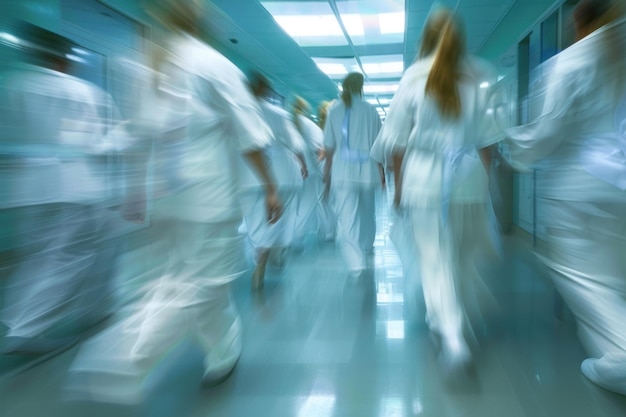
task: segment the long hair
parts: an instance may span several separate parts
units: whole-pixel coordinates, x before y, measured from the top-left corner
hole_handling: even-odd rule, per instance
[[[361,94],[363,89],[364,79],[363,74],[354,72],[347,75],[342,84],[343,91],[341,95],[342,100],[347,108],[350,108],[352,105],[352,94]]]
[[[425,89],[426,94],[430,95],[437,102],[439,109],[444,116],[455,119],[459,117],[461,110],[461,103],[458,88],[458,84],[460,77],[459,64],[465,52],[464,40],[460,32],[460,29],[451,13],[450,12],[444,22],[434,59],[426,84]]]
[[[419,53],[416,59],[419,59],[427,57],[434,53],[440,40],[442,30],[445,24],[445,22],[450,16],[448,9],[438,8],[430,14],[424,26]]]

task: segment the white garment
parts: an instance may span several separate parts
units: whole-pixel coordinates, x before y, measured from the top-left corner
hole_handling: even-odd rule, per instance
[[[283,186],[292,188],[302,186],[302,176],[300,166],[296,156],[305,153],[306,147],[304,140],[292,121],[288,112],[277,106],[265,100],[260,100],[259,103],[264,120],[271,130],[272,138],[265,149],[266,161],[279,187]],[[243,172],[242,179],[242,187],[245,191],[250,188],[257,188],[262,185],[259,179],[245,163],[242,168]]]
[[[317,233],[324,238],[329,238],[334,236],[335,232],[336,218],[333,214],[327,201],[321,197],[324,191],[322,166],[318,160],[319,153],[323,148],[324,135],[322,130],[312,121],[304,115],[297,115],[298,127],[307,146],[305,153],[305,157],[309,173],[309,177],[305,179],[300,197],[296,235],[302,238],[310,232]]]
[[[324,148],[333,152],[332,169],[332,184],[337,185],[345,183],[370,187],[381,185],[381,179],[377,163],[369,158],[370,150],[381,128],[381,121],[376,108],[357,95],[353,95],[349,118],[348,135],[347,142],[344,138],[343,129],[346,113],[346,107],[343,101],[332,107],[329,111],[324,132]]]
[[[372,151],[372,157],[381,163],[389,162],[395,153],[403,154],[401,201],[402,214],[394,228],[401,227],[408,229],[409,233],[394,233],[404,259],[408,259],[407,251],[416,250],[414,259],[419,262],[427,313],[428,324],[432,331],[442,336],[445,346],[464,346],[463,328],[465,312],[459,295],[461,283],[472,287],[478,278],[475,268],[478,254],[493,244],[489,218],[488,179],[477,150],[490,145],[495,138],[485,133],[485,103],[488,96],[480,87],[489,73],[487,66],[468,56],[460,66],[461,77],[458,86],[461,104],[461,115],[455,120],[442,115],[434,99],[425,94],[425,86],[434,58],[420,59],[405,72],[397,92],[392,101],[388,116]],[[413,271],[413,265],[405,265],[405,271]],[[408,278],[408,282],[415,288],[415,279]]]
[[[240,154],[263,149],[271,140],[270,130],[263,120],[259,106],[248,90],[244,76],[233,64],[211,47],[188,35],[175,35],[168,47],[170,54],[163,65],[159,85],[157,106],[147,108],[137,126],[149,126],[157,141],[155,147],[172,144],[176,152],[157,152],[157,165],[172,167],[174,180],[165,197],[155,201],[151,230],[155,232],[154,245],[162,250],[152,255],[151,259],[168,259],[156,281],[148,284],[148,293],[130,315],[108,333],[104,333],[83,347],[71,371],[79,376],[86,373],[90,384],[83,387],[93,396],[121,402],[141,400],[145,381],[154,365],[188,336],[195,338],[205,351],[205,374],[226,371],[234,366],[241,352],[240,319],[230,296],[229,283],[246,271],[243,241],[237,230],[242,218],[239,200],[239,182]],[[167,178],[167,172],[155,174]],[[128,381],[129,386],[118,385]]]
[[[302,183],[302,174],[296,155],[303,155],[305,151],[305,144],[287,112],[265,100],[261,100],[260,104],[265,120],[273,133],[273,139],[269,146],[264,151],[268,165],[276,181],[282,206],[283,214],[274,225],[268,223],[265,207],[265,194],[261,186],[261,182],[255,177],[247,166],[242,167],[246,172],[245,176],[248,180],[244,181],[241,197],[247,230],[252,244],[256,248],[285,248],[290,246],[295,236],[296,219],[298,211],[298,198]]]
[[[328,154],[332,153],[331,190],[332,207],[337,216],[337,242],[342,248],[348,268],[355,273],[366,268],[366,253],[373,251],[375,231],[375,187],[381,185],[380,171],[377,164],[369,156],[371,148],[380,130],[381,124],[380,118],[375,108],[358,95],[353,95],[351,108],[347,109],[344,101],[330,108],[324,132],[324,146]]]
[[[27,338],[41,336],[47,331],[72,319],[84,320],[83,325],[98,319],[108,307],[114,250],[104,239],[109,217],[115,213],[105,209],[114,203],[108,181],[107,156],[114,155],[123,145],[114,142],[114,138],[121,138],[124,134],[107,121],[109,117],[118,122],[111,98],[102,90],[90,83],[54,70],[25,64],[18,65],[0,78],[0,208],[13,210],[16,220],[14,224],[17,240],[13,242],[20,263],[13,270],[7,282],[5,310],[2,318],[9,328],[8,335]]]
[[[168,96],[156,109],[149,107],[144,115],[147,121],[141,124],[145,126],[153,126],[156,133],[175,132],[182,130],[182,135],[176,135],[176,152],[166,152],[156,153],[162,158],[168,158],[164,165],[172,168],[162,175],[176,175],[178,187],[166,200],[176,217],[190,221],[217,223],[242,218],[238,195],[240,184],[240,154],[266,147],[272,140],[271,131],[265,122],[258,104],[247,88],[245,76],[237,67],[211,47],[189,35],[176,35],[167,48],[172,51],[168,61],[163,65],[160,91]],[[157,147],[167,145],[164,140],[157,143]]]
[[[53,70],[32,65],[22,64],[0,77],[0,151],[3,174],[0,178],[0,207],[6,208],[49,203],[67,203],[88,204],[101,203],[107,197],[106,180],[106,155],[117,146],[108,142],[106,121],[110,112],[116,116],[110,96],[96,86],[72,76]]]
[[[626,58],[622,52],[626,44],[626,19],[601,28],[564,51],[546,65],[552,69],[545,91],[540,92],[545,100],[542,113],[538,119],[526,125],[508,129],[513,164],[524,169],[538,160],[537,197],[543,208],[540,214],[546,218],[546,238],[550,251],[544,261],[551,271],[554,283],[577,319],[579,336],[588,354],[599,361],[585,361],[582,367],[583,373],[598,385],[622,394],[626,393],[626,330],[622,320],[626,312],[626,181],[626,79]]]
[[[242,238],[237,231],[239,222],[226,222],[215,224],[176,221],[154,218],[155,232],[171,242],[166,253],[160,252],[161,246],[153,245],[158,250],[149,255],[155,259],[166,257],[167,262],[158,279],[147,285],[145,295],[133,309],[130,315],[85,343],[81,348],[69,371],[71,389],[79,398],[130,404],[143,402],[146,394],[146,384],[151,372],[166,355],[186,340],[195,341],[205,352],[205,374],[228,370],[234,366],[242,352],[241,329],[240,319],[231,297],[229,283],[247,270],[243,254]]]

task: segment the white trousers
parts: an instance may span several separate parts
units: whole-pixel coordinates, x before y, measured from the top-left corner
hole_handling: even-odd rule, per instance
[[[549,249],[548,257],[544,260],[550,269],[554,284],[576,318],[579,337],[587,353],[594,358],[601,358],[596,369],[600,370],[599,378],[610,379],[610,385],[620,385],[622,393],[626,391],[626,205],[622,203],[599,203],[564,201],[544,199],[542,203],[545,208],[543,214],[550,222],[546,230]]]
[[[343,185],[333,186],[332,191],[333,206],[337,217],[337,242],[341,249],[345,261],[349,270],[357,272],[367,268],[366,253],[370,252],[373,248],[376,232],[375,205],[375,187],[354,185]]]
[[[112,266],[114,258],[114,248],[101,241],[106,221],[106,213],[95,206],[85,206],[74,204],[57,203],[29,206],[19,209],[17,227],[20,259],[9,279],[5,292],[5,307],[2,318],[9,329],[7,335],[29,338],[39,336],[56,325],[69,320],[97,320],[107,307],[112,288]]]
[[[464,340],[463,331],[467,323],[464,301],[474,304],[484,290],[483,281],[477,269],[480,257],[495,253],[490,227],[487,206],[482,204],[452,204],[449,209],[447,220],[443,218],[441,208],[409,208],[404,218],[413,242],[400,242],[404,252],[412,247],[417,251],[415,258],[419,264],[419,270],[427,315],[426,319],[430,329],[448,340],[456,341]],[[403,241],[409,237],[405,233]],[[409,257],[404,253],[403,259]]]
[[[162,221],[156,220],[151,227],[158,228],[158,233],[168,244],[167,253],[158,252],[153,254],[155,261],[167,256],[166,264],[157,280],[149,284],[145,295],[137,305],[132,307],[131,314],[120,322],[83,345],[80,353],[71,370],[74,376],[91,375],[86,379],[92,386],[85,388],[91,390],[90,396],[123,402],[128,398],[138,397],[147,376],[163,358],[185,340],[194,340],[205,352],[204,366],[206,374],[228,370],[234,366],[242,352],[240,319],[230,294],[230,283],[247,269],[243,255],[243,239],[237,232],[239,221],[222,224],[206,224],[184,221],[168,220]],[[116,383],[124,390],[116,389]]]

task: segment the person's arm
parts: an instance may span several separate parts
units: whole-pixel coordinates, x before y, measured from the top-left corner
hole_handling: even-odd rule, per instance
[[[402,194],[401,195],[402,187],[402,167],[404,156],[404,152],[397,152],[392,155],[394,171],[395,194],[394,197],[394,207],[398,208],[400,205]]]
[[[273,224],[282,216],[282,208],[277,193],[275,182],[265,162],[263,152],[259,150],[249,151],[243,154],[247,163],[255,173],[262,181],[266,197],[265,202],[268,221]]]
[[[324,195],[327,199],[330,193],[331,178],[332,166],[334,150],[330,149],[325,149],[324,151],[325,157],[324,161],[323,180],[325,186],[324,189]]]
[[[303,179],[306,179],[308,176],[308,170],[305,157],[303,153],[296,153],[296,158],[297,158],[300,165],[301,173]]]

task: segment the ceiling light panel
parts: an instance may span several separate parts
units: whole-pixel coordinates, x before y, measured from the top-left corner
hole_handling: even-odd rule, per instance
[[[336,3],[343,23],[354,45],[363,45],[401,43],[404,41],[405,23],[405,0],[349,0]]]
[[[377,78],[399,78],[402,76],[404,69],[404,61],[402,55],[380,55],[378,56],[361,56],[360,58],[365,72],[370,79]]]
[[[328,2],[320,2],[308,1],[300,2],[296,1],[286,2],[269,1],[260,3],[271,15],[274,19],[283,29],[288,34],[302,47],[319,46],[337,46],[348,45],[348,42]],[[351,29],[358,33],[358,23],[355,18],[348,17],[348,22]]]
[[[334,80],[342,80],[349,72],[361,72],[357,62],[354,58],[318,58],[314,57],[313,60],[316,63],[320,70]]]

